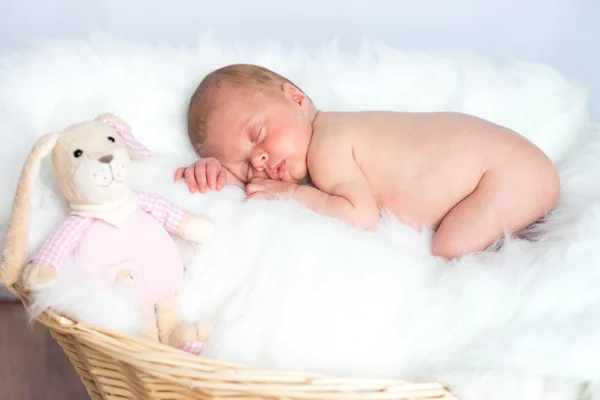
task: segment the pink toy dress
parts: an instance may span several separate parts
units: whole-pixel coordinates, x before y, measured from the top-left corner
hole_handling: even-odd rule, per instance
[[[161,298],[176,293],[183,277],[183,265],[180,255],[170,234],[175,233],[183,218],[183,212],[158,196],[133,192],[124,205],[119,206],[118,211],[101,212],[75,211],[50,235],[44,240],[38,253],[31,261],[41,264],[52,265],[59,270],[67,256],[73,255],[75,263],[96,278],[103,280],[112,286],[118,273],[122,270],[131,270],[132,274],[131,289],[139,307],[143,308],[151,306]]]

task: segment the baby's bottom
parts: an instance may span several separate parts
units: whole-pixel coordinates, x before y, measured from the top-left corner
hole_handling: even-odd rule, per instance
[[[466,254],[481,251],[506,234],[522,229],[533,223],[554,207],[558,199],[560,188],[558,177],[552,166],[547,168],[513,173],[501,170],[486,172],[475,191],[458,203],[443,219],[432,239],[431,251],[435,255],[450,259],[456,258]]]

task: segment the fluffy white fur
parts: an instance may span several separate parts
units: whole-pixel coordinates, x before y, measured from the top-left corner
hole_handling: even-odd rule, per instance
[[[70,40],[47,42],[0,59],[0,131],[3,136],[0,175],[5,194],[0,201],[1,220],[5,222],[20,168],[36,137],[109,110],[129,121],[137,138],[154,152],[154,160],[134,164],[134,188],[159,193],[191,211],[208,214],[218,226],[215,238],[199,248],[179,242],[189,270],[181,291],[185,317],[190,320],[209,319],[216,328],[206,350],[208,356],[264,367],[310,370],[349,376],[439,380],[449,385],[462,399],[600,399],[600,254],[600,134],[588,113],[586,89],[574,86],[549,67],[518,61],[499,63],[470,54],[437,54],[398,51],[381,45],[366,44],[358,54],[344,54],[333,44],[317,49],[285,49],[273,43],[255,48],[237,48],[202,38],[196,49],[135,46],[102,35],[84,42]],[[212,69],[232,62],[260,63],[291,78],[323,109],[455,110],[475,114],[519,131],[547,152],[560,169],[564,192],[556,211],[528,234],[537,241],[506,241],[501,252],[469,256],[451,265],[431,256],[429,249],[430,232],[413,230],[389,217],[376,234],[350,228],[343,223],[311,212],[291,201],[241,201],[244,193],[235,187],[204,195],[189,195],[183,183],[173,183],[174,170],[195,160],[185,129],[186,102],[200,79]],[[67,268],[56,286],[38,298],[39,307],[51,305],[97,325],[134,332],[139,322],[125,297],[109,294]],[[66,211],[47,164],[33,198],[30,244],[32,252]]]

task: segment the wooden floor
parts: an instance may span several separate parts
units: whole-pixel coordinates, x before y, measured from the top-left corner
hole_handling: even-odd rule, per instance
[[[47,329],[38,324],[29,326],[21,303],[13,302],[0,302],[0,400],[70,400],[89,399],[84,387],[65,354],[56,342],[51,338]]]

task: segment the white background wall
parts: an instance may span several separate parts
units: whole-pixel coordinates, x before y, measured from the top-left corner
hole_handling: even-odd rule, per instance
[[[32,39],[68,35],[85,37],[88,33],[99,29],[133,41],[148,43],[164,42],[176,45],[194,45],[197,36],[210,30],[216,38],[247,43],[276,39],[286,43],[313,45],[337,37],[344,49],[353,50],[363,37],[374,38],[399,48],[428,49],[468,49],[494,56],[512,56],[546,63],[558,69],[568,77],[591,88],[592,105],[596,118],[600,116],[600,0],[317,0],[0,0],[0,54],[22,46]]]

